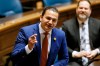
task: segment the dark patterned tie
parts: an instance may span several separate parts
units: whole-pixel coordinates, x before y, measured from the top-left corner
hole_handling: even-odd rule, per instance
[[[81,37],[81,50],[85,50],[86,44],[85,33],[86,35],[85,31],[85,27],[83,22],[82,24],[81,27],[82,25]]]
[[[46,66],[47,60],[48,48],[48,38],[47,37],[48,33],[47,32],[43,34],[45,35],[45,36],[43,40],[42,46],[41,57],[41,61],[40,66]]]
[[[82,27],[81,36],[81,50],[85,50],[86,52],[85,47],[86,49],[86,40],[85,35],[86,35],[85,31],[85,27],[84,23],[82,23]],[[88,62],[88,59],[85,57],[82,57],[83,66],[84,65]]]

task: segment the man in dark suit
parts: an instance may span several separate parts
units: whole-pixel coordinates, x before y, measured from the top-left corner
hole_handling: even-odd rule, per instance
[[[62,29],[65,33],[67,37],[67,39],[66,37],[68,43],[66,44],[68,44],[69,58],[69,66],[80,66],[84,65],[89,62],[89,60],[93,59],[94,57],[100,53],[100,20],[92,18],[91,16],[90,18],[91,10],[91,3],[87,0],[80,0],[78,3],[76,10],[76,17],[64,22],[62,28]],[[84,30],[83,28],[84,25]]]
[[[68,53],[67,49],[65,33],[62,31],[54,27],[58,24],[57,23],[59,15],[58,10],[56,8],[52,7],[48,7],[44,9],[41,16],[40,17],[40,23],[35,24],[21,28],[19,33],[18,34],[15,44],[14,48],[12,52],[12,56],[11,56],[13,61],[15,65],[16,66],[66,66],[68,62]],[[41,59],[42,56],[42,51],[44,44],[42,43],[45,36],[44,34],[45,32],[49,35],[47,35],[48,43],[47,41],[48,45],[47,52],[46,56],[43,57],[47,57],[46,61],[43,59]],[[56,57],[58,57],[58,59],[55,63]],[[44,65],[42,65],[43,63],[41,62],[44,62]],[[43,54],[45,54],[46,50],[45,52]]]

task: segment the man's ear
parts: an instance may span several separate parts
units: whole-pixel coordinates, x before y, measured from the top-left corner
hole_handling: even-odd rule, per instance
[[[40,17],[40,21],[42,21],[43,16],[41,14]]]
[[[90,11],[90,16],[92,12],[92,8]]]

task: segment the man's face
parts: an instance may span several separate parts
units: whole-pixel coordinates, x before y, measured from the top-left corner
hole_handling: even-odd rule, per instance
[[[40,17],[41,25],[41,26],[43,29],[44,30],[48,32],[54,28],[57,24],[59,14],[58,13],[51,10],[47,10],[44,15]]]
[[[90,16],[91,12],[90,4],[86,1],[81,1],[79,4],[79,5],[76,10],[76,14],[79,19],[86,19]]]

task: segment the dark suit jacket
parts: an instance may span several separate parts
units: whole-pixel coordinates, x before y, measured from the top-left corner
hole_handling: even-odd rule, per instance
[[[21,29],[17,37],[14,48],[12,53],[12,57],[11,55],[13,61],[15,64],[15,66],[39,66],[40,64],[41,48],[40,35],[39,31],[39,27],[38,25],[40,24],[36,24],[28,26],[21,28]],[[51,45],[50,52],[48,56],[47,65],[45,66],[52,66],[50,65],[59,66],[66,66],[66,65],[68,62],[68,53],[67,49],[65,33],[62,31],[58,29],[54,28],[52,31],[51,40]],[[28,38],[32,35],[34,34],[37,34],[37,38],[36,36],[38,42],[35,44],[32,52],[28,54],[26,54],[25,47],[28,43]],[[54,62],[56,58],[58,54],[58,62],[54,63]],[[56,38],[56,40],[53,39]]]
[[[67,43],[68,41],[67,45],[68,43],[69,58],[69,62],[74,61],[81,62],[81,59],[78,59],[72,58],[72,52],[75,51],[80,51],[80,37],[79,30],[79,26],[78,22],[76,18],[73,18],[69,20],[64,22],[62,28],[65,32],[67,37]],[[92,49],[99,48],[100,46],[100,21],[96,19],[92,18],[89,18],[89,23],[88,21],[89,27],[89,33],[90,45]]]

